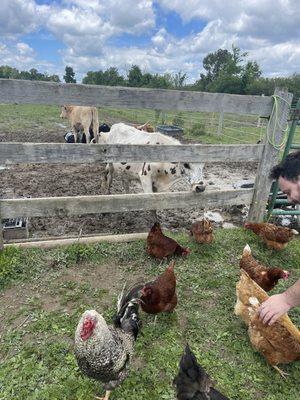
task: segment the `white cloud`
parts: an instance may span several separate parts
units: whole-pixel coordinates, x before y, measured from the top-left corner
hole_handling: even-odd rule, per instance
[[[112,0],[104,2],[99,0],[86,1],[78,0],[68,0],[64,2],[64,8],[53,8],[46,25],[49,31],[62,40],[67,46],[67,50],[61,53],[65,63],[71,58],[103,57],[103,49],[108,39],[119,36],[125,33],[130,34],[140,35],[152,29],[155,24],[155,18],[151,0],[128,0],[124,3],[123,0]]]
[[[20,42],[16,44],[16,48],[20,55],[29,56],[33,56],[35,52],[34,53],[34,49],[29,46],[29,45],[25,43]]]
[[[0,39],[3,43],[0,48],[1,64],[5,63],[22,68],[41,66],[51,71],[63,69],[65,65],[72,65],[77,74],[81,76],[89,70],[105,69],[114,66],[124,72],[133,64],[137,64],[144,70],[161,73],[169,72],[174,73],[180,70],[187,73],[191,80],[198,78],[202,68],[202,60],[209,53],[221,48],[230,49],[233,44],[248,52],[251,59],[257,59],[264,73],[270,76],[276,74],[290,74],[299,70],[300,58],[300,16],[297,0],[249,0],[245,2],[234,0],[225,4],[223,0],[159,0],[155,2],[151,0],[73,0],[53,1],[51,5],[39,5],[35,0],[2,0],[0,4]],[[31,32],[41,31],[41,36],[52,35],[66,46],[60,52],[61,64],[55,68],[50,62],[38,60],[38,56],[22,36]],[[157,2],[165,11],[175,11],[186,24],[191,20],[201,22],[200,26],[205,25],[204,29],[180,39],[173,36],[169,33],[166,26],[156,26],[156,7]],[[127,45],[123,41],[121,46],[111,45],[124,34],[129,35],[134,43],[134,37],[148,37],[148,46]]]
[[[25,34],[33,31],[37,29],[40,24],[44,21],[44,18],[46,18],[49,11],[49,7],[44,5],[37,5],[34,0],[1,0],[0,7],[0,36],[10,38],[16,37],[19,35]]]
[[[187,2],[180,0],[158,0],[158,2],[164,9],[174,11],[178,13],[185,22],[189,21],[193,19],[199,19],[206,22],[209,22],[220,19],[224,24],[224,34],[229,33],[245,36],[249,35],[258,38],[267,38],[271,41],[284,40],[295,35],[299,36],[300,17],[299,8],[299,2],[296,0],[248,0],[244,2],[237,0],[232,0],[225,5],[224,0],[191,0]]]
[[[22,65],[31,65],[35,60],[34,55],[35,57],[35,52],[30,46],[25,43],[18,43],[14,45],[9,46],[1,42],[0,47],[0,52],[1,64],[6,64],[17,68]]]
[[[47,61],[39,60],[37,58],[36,52],[27,43],[20,42],[13,44],[6,44],[0,42],[0,58],[1,62],[0,65],[8,65],[15,68],[19,70],[30,70],[31,68],[35,68],[40,71],[46,73],[50,75],[55,74],[61,75],[62,71],[59,67]]]
[[[298,43],[292,41],[270,46],[263,47],[250,51],[249,54],[253,59],[257,60],[266,75],[271,76],[286,76],[294,72],[300,72],[300,47]]]
[[[121,31],[129,33],[133,33],[138,35],[147,32],[155,26],[155,16],[153,8],[153,2],[149,0],[111,0],[106,2],[105,1],[104,13],[108,16],[109,14],[111,24],[120,29]]]

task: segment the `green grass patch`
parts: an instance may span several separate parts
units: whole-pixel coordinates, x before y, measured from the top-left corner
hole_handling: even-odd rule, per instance
[[[100,123],[106,122],[108,123],[123,122],[142,124],[148,122],[154,127],[161,124],[174,125],[178,125],[184,129],[184,135],[185,139],[191,139],[202,143],[215,144],[223,144],[256,143],[265,133],[265,128],[257,127],[258,116],[226,114],[224,116],[222,135],[217,136],[219,120],[219,113],[214,113],[171,111],[163,112],[158,110],[144,109],[116,109],[109,107],[101,107],[99,110],[99,119]],[[57,124],[63,124],[69,127],[68,121],[59,119],[60,111],[60,106],[34,105],[27,104],[23,105],[9,104],[11,105],[0,105],[0,130],[3,132],[33,132],[50,131],[55,132],[57,129]],[[295,138],[296,142],[300,143],[300,127],[297,127]]]
[[[2,252],[0,257],[0,322],[0,399],[10,400],[51,400],[69,400],[92,398],[96,394],[102,394],[102,385],[83,376],[78,369],[73,353],[73,337],[81,313],[88,308],[96,308],[109,322],[115,310],[117,295],[121,290],[125,281],[129,284],[154,277],[165,269],[166,263],[160,264],[146,254],[144,241],[118,244],[74,245],[69,247],[46,250],[8,248]],[[176,263],[177,287],[179,301],[175,312],[169,315],[159,315],[155,326],[153,316],[142,314],[143,327],[135,348],[135,356],[129,377],[111,395],[112,399],[174,399],[173,379],[177,372],[178,364],[186,342],[190,344],[199,361],[216,382],[216,387],[231,399],[253,400],[259,398],[270,400],[295,400],[299,394],[300,362],[282,366],[291,375],[285,381],[266,363],[263,357],[252,349],[245,325],[232,313],[236,299],[235,288],[239,273],[239,260],[245,243],[249,243],[255,258],[269,265],[282,266],[291,272],[291,279],[287,282],[280,282],[273,292],[280,292],[293,283],[299,275],[300,239],[293,240],[284,251],[278,252],[266,249],[255,235],[243,229],[228,230],[217,230],[215,242],[211,245],[199,245],[183,234],[171,235],[183,244],[189,246],[193,252],[186,258],[179,258]],[[289,313],[294,322],[300,327],[299,307]]]

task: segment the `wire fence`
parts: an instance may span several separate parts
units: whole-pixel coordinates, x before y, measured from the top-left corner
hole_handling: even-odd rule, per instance
[[[254,144],[261,141],[266,131],[267,124],[268,120],[253,116],[247,115],[223,114],[216,112],[211,113],[179,112],[166,112],[158,110],[118,110],[106,109],[107,115],[112,117],[117,116],[120,120],[124,119],[129,122],[140,124],[149,122],[155,129],[157,125],[174,125],[183,129],[184,133],[184,138],[188,140],[193,140],[204,143],[222,143],[229,143]]]

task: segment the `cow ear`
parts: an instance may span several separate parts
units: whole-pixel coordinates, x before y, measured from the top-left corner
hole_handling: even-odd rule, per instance
[[[184,165],[184,168],[189,169],[191,169],[190,165],[191,164],[187,163],[182,164]]]

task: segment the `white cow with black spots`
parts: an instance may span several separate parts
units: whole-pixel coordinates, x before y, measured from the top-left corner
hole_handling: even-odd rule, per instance
[[[140,180],[144,193],[161,192],[168,191],[175,182],[180,179],[185,179],[190,185],[192,190],[198,192],[203,192],[205,188],[203,176],[203,171],[204,163],[159,162],[129,163],[120,163],[108,164],[106,170],[106,178],[107,192],[109,193],[113,175],[114,172],[121,172],[125,191],[129,192],[128,180]],[[157,132],[150,133],[139,130],[123,123],[119,123],[112,126],[110,132],[100,133],[98,143],[113,144],[135,144],[168,145],[181,145],[181,143],[176,139]]]

